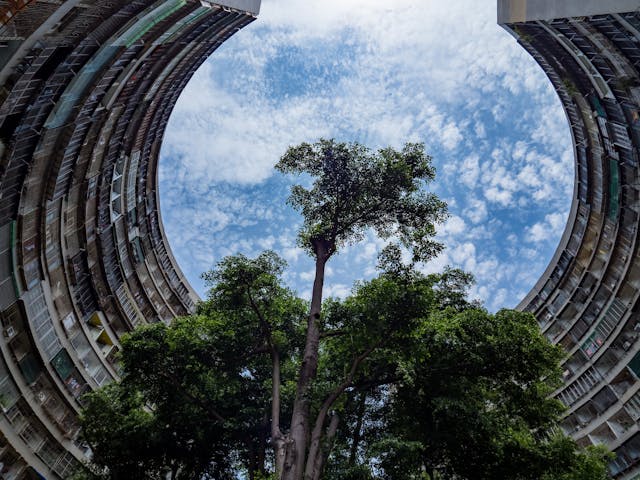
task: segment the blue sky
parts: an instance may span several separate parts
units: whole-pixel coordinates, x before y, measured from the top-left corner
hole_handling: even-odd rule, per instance
[[[437,229],[447,248],[441,256],[421,268],[431,273],[451,264],[473,272],[478,280],[471,295],[484,301],[490,310],[515,306],[534,284],[550,260],[564,228],[573,188],[573,161],[569,130],[560,103],[540,68],[505,30],[496,25],[496,0],[394,0],[264,0],[258,20],[231,38],[199,69],[179,99],[168,125],[161,154],[159,175],[162,216],[172,250],[187,277],[202,296],[205,291],[199,275],[227,254],[243,253],[252,256],[269,247],[279,252],[291,264],[286,279],[302,296],[309,296],[314,263],[294,244],[300,217],[285,204],[289,183],[272,169],[288,146],[322,137],[361,142],[374,149],[388,145],[400,148],[406,141],[423,141],[438,171],[432,189],[449,204],[451,218]],[[372,236],[331,260],[325,289],[329,295],[346,296],[356,278],[370,278],[381,241]]]

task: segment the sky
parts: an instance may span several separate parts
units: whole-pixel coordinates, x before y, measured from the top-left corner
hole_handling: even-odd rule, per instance
[[[496,24],[496,0],[264,0],[257,20],[227,41],[200,67],[181,95],[168,124],[158,166],[162,217],[170,246],[183,272],[201,297],[207,292],[200,275],[226,255],[241,253],[253,257],[265,249],[274,249],[290,263],[284,280],[304,298],[310,297],[314,263],[295,243],[300,216],[285,203],[292,180],[277,173],[272,167],[289,146],[324,138],[360,142],[373,149],[391,146],[400,149],[405,142],[423,142],[437,170],[436,180],[428,187],[449,204],[450,218],[438,228],[438,237],[447,247],[439,257],[420,268],[434,273],[449,265],[470,271],[477,279],[470,296],[482,300],[489,310],[515,307],[537,281],[551,259],[565,227],[573,190],[574,170],[569,128],[559,101],[543,71],[506,31]],[[384,243],[372,234],[355,246],[347,247],[329,263],[324,294],[342,297],[348,295],[355,280],[373,277],[377,253]]]

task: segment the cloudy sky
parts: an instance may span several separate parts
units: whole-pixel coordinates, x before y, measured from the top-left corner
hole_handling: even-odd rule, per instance
[[[314,263],[294,245],[299,216],[285,205],[290,179],[282,178],[272,167],[289,145],[322,137],[361,142],[374,149],[388,145],[399,148],[406,142],[424,142],[438,170],[432,189],[448,203],[452,217],[438,229],[447,251],[423,268],[434,272],[449,264],[473,272],[478,280],[472,294],[492,309],[515,306],[534,284],[551,259],[565,225],[573,187],[573,163],[569,130],[558,99],[540,68],[506,31],[496,25],[496,0],[264,0],[259,18],[225,43],[195,74],[176,106],[167,129],[160,161],[160,190],[163,221],[174,255],[193,286],[202,296],[205,290],[199,275],[225,255],[239,253],[254,255],[269,247],[281,253],[291,265],[286,279],[302,296],[309,296]],[[380,241],[372,236],[331,261],[326,286],[329,294],[346,295],[355,279],[371,277]]]

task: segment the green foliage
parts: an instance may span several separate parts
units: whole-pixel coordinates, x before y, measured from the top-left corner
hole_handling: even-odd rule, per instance
[[[539,332],[536,322],[530,314],[505,310],[492,315],[481,309],[467,309],[459,313],[447,308],[433,314],[421,327],[421,341],[416,347],[411,380],[398,386],[398,390],[392,401],[392,414],[390,418],[390,430],[403,441],[419,442],[423,465],[439,474],[441,478],[462,478],[472,480],[486,480],[498,478],[539,480],[553,468],[566,472],[569,464],[550,463],[549,454],[551,444],[545,435],[556,423],[563,409],[561,404],[548,396],[559,384],[560,374],[558,364],[563,355],[562,350],[549,344]],[[577,447],[574,442],[562,436],[566,450],[575,455]]]
[[[373,356],[362,370],[362,385],[377,386],[367,394],[371,400],[367,408],[368,420],[355,429],[361,430],[357,457],[347,455],[354,443],[338,445],[342,452],[334,451],[334,461],[328,468],[329,478],[340,478],[339,472],[351,471],[357,464],[364,478],[382,478],[390,480],[406,480],[427,478],[484,480],[499,478],[538,480],[608,479],[606,465],[608,458],[602,449],[581,451],[571,439],[561,435],[547,437],[563,411],[562,404],[548,396],[559,385],[562,350],[550,344],[540,333],[535,319],[529,314],[506,310],[493,315],[465,301],[463,293],[471,278],[450,270],[438,275],[423,276],[409,270],[396,269],[354,289],[352,297],[326,308],[328,318],[350,318],[359,321],[353,328],[369,336],[377,332],[391,348]],[[345,413],[345,419],[353,425],[358,421]],[[353,430],[346,434],[355,437]]]
[[[141,327],[123,338],[122,366],[124,371],[122,381],[89,395],[82,420],[86,438],[94,450],[94,464],[109,469],[111,478],[164,478],[165,472],[175,469],[175,478],[196,478],[200,475],[212,475],[215,479],[234,478],[238,462],[254,474],[263,473],[269,431],[271,364],[268,354],[271,345],[277,345],[283,353],[283,378],[294,377],[294,357],[299,348],[301,319],[305,316],[307,304],[282,287],[280,277],[285,263],[272,252],[267,252],[252,260],[242,256],[225,258],[216,270],[208,273],[205,278],[211,288],[208,300],[199,304],[197,315],[177,319],[169,326],[160,323]],[[139,477],[121,477],[121,472],[134,472]]]
[[[240,255],[228,257],[203,276],[210,289],[207,299],[199,304],[195,315],[137,329],[122,339],[122,381],[87,395],[82,418],[84,436],[94,452],[93,466],[77,475],[77,479],[192,478],[283,480],[306,480],[605,480],[609,454],[601,448],[582,450],[572,440],[556,432],[563,405],[549,396],[560,383],[561,349],[546,341],[532,315],[505,309],[493,315],[466,298],[474,276],[448,267],[442,273],[423,275],[414,262],[429,259],[443,247],[433,240],[434,224],[446,218],[446,205],[422,189],[435,175],[421,144],[407,144],[400,152],[389,148],[372,153],[360,145],[323,140],[290,148],[276,167],[284,173],[311,175],[311,187],[294,186],[289,202],[305,217],[299,243],[316,258],[316,281],[310,306],[282,284],[285,262],[269,250],[253,259]],[[400,245],[391,243],[379,257],[380,276],[356,284],[349,298],[321,300],[324,264],[339,247],[359,240],[371,228],[384,238],[394,237],[413,254],[411,263],[404,263]],[[305,465],[293,465],[302,457]]]
[[[300,321],[305,315],[308,308],[307,303],[299,299],[288,289],[283,287],[281,277],[287,263],[270,250],[259,255],[256,259],[249,259],[242,255],[227,257],[220,261],[216,269],[202,275],[206,283],[210,288],[207,301],[198,305],[198,314],[223,317],[228,329],[225,334],[224,347],[229,353],[245,351],[249,338],[255,341],[254,350],[266,351],[270,342],[276,345],[280,352],[286,353],[296,349],[303,343],[304,329]]]
[[[372,280],[359,283],[347,299],[325,301],[318,375],[309,393],[314,416],[329,396],[349,377],[348,387],[331,408],[342,422],[326,468],[325,479],[388,480],[457,479],[480,480],[507,478],[518,480],[605,480],[607,453],[601,449],[579,450],[573,441],[561,435],[550,436],[563,409],[559,402],[548,397],[560,382],[559,361],[564,353],[543,338],[532,315],[505,309],[494,315],[466,301],[465,292],[473,278],[463,272],[447,269],[441,274],[422,275],[410,266],[395,266]],[[271,347],[281,350],[283,410],[286,414],[293,399],[307,305],[281,285],[282,261],[269,251],[253,260],[242,256],[226,258],[206,277],[212,289],[195,316],[177,320],[171,325],[156,324],[141,328],[124,338],[122,360],[125,373],[121,382],[90,394],[83,419],[85,436],[94,449],[94,464],[109,468],[110,478],[125,478],[133,472],[141,478],[161,478],[173,469],[177,478],[195,478],[196,472],[220,479],[230,478],[240,469],[256,480],[269,478],[272,372]]]
[[[331,464],[327,470],[325,478],[328,480],[375,480],[377,477],[372,472],[371,468],[366,465],[359,464],[355,465],[338,465],[337,467]]]
[[[590,447],[581,451],[576,451],[575,444],[572,440],[560,434],[556,434],[549,439],[540,453],[541,461],[547,465],[546,471],[540,476],[541,480],[606,480],[610,478],[606,465],[616,456],[602,446]]]
[[[123,478],[127,472],[141,478],[146,475],[152,477],[157,474],[158,464],[154,450],[154,439],[157,438],[154,429],[152,415],[144,409],[142,397],[134,393],[130,394],[119,389],[117,385],[110,385],[87,396],[85,411],[91,415],[85,414],[82,419],[85,437],[92,445],[95,439],[112,438],[111,442],[95,452],[93,460],[97,464],[109,465],[114,478]],[[132,456],[123,456],[121,451],[133,448]]]
[[[105,472],[97,473],[93,470],[97,470],[90,464],[88,465],[82,465],[80,466],[68,476],[66,480],[97,480],[106,479],[110,477]]]
[[[206,340],[206,331],[211,327],[204,319],[196,317],[190,320],[180,319],[170,329],[162,324],[151,325],[137,330],[123,340],[123,364],[125,372],[121,383],[111,385],[86,396],[86,403],[82,417],[84,437],[92,447],[94,454],[93,461],[96,465],[109,468],[110,478],[164,478],[169,473],[173,473],[173,478],[187,479],[199,475],[209,474],[221,479],[232,478],[231,466],[226,455],[228,446],[232,444],[230,433],[216,417],[219,399],[234,386],[228,384],[224,374],[220,375],[215,369],[216,360],[214,349]],[[213,352],[212,358],[201,361]]]
[[[432,240],[435,233],[434,224],[446,219],[446,205],[433,194],[426,193],[423,187],[435,178],[435,170],[431,164],[431,158],[425,154],[423,144],[406,144],[400,152],[388,147],[373,153],[358,143],[342,143],[331,140],[322,140],[313,144],[304,143],[288,149],[275,168],[284,173],[311,175],[314,180],[310,189],[297,184],[292,189],[288,203],[303,214],[304,224],[299,235],[300,246],[315,255],[314,243],[319,240],[329,242],[330,253],[342,245],[358,242],[371,227],[384,239],[394,235],[413,252],[415,259],[428,260],[441,251],[442,245]]]

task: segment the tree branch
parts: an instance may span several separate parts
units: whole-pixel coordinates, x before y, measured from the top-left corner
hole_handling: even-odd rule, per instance
[[[280,404],[281,400],[280,393],[280,360],[279,353],[275,347],[272,347],[272,410],[271,433],[272,439],[275,441],[282,438],[282,434],[280,428]]]
[[[369,347],[353,361],[349,372],[343,381],[325,400],[318,413],[311,437],[305,472],[305,480],[312,480],[314,477],[314,467],[316,462],[316,458],[320,453],[320,442],[322,435],[322,428],[326,420],[326,417],[331,406],[351,384],[360,364],[377,348],[385,341],[382,339]]]
[[[252,296],[250,287],[247,283],[247,294],[251,308],[257,316],[264,334],[268,343],[272,361],[272,388],[271,411],[271,438],[274,448],[274,453],[276,457],[276,471],[280,474],[284,457],[284,437],[280,428],[281,393],[280,388],[281,381],[280,360],[279,351],[273,343],[271,332],[271,326],[264,317],[261,311]]]
[[[174,376],[169,374],[164,371],[158,371],[159,375],[164,378],[170,381],[177,389],[180,392],[187,397],[201,406],[205,410],[209,412],[217,421],[221,422],[225,422],[225,418],[221,415],[214,409],[203,400],[194,395],[184,388],[184,386]]]
[[[326,441],[325,448],[320,450],[316,458],[312,480],[320,480],[320,477],[323,471],[324,465],[333,447],[333,442],[336,435],[339,422],[339,415],[333,414],[326,434]]]
[[[335,330],[333,331],[327,332],[323,332],[321,333],[319,338],[322,339],[335,337],[342,336],[347,334],[347,332],[343,330]]]
[[[249,284],[245,284],[246,286],[246,291],[249,301],[249,303],[252,309],[257,316],[262,329],[270,345],[272,345],[271,334],[271,327],[264,317],[262,313],[255,302],[251,293],[251,289]]]

